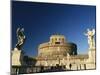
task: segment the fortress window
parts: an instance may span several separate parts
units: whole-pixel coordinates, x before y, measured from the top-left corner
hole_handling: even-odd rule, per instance
[[[55,44],[60,44],[60,42],[55,42]]]

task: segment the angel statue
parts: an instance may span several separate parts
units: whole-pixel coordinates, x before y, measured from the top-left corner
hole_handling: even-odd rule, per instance
[[[91,49],[95,47],[94,34],[95,36],[95,29],[89,30],[91,29],[87,29],[87,33],[84,34],[88,37],[88,39],[89,49]]]
[[[23,32],[24,32],[24,28],[21,29],[19,28],[18,27],[16,32],[18,41],[16,45],[16,49],[17,47],[20,51],[21,49],[21,48],[25,40],[25,36]]]

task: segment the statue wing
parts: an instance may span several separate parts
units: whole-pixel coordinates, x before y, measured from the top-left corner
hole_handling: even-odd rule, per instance
[[[20,30],[20,28],[17,28],[17,31],[16,32],[18,38],[18,34]]]
[[[93,36],[95,33],[95,29],[92,30]]]
[[[17,28],[17,33],[20,29],[21,28]]]
[[[24,28],[21,29],[21,34],[24,39],[25,39],[24,30]]]

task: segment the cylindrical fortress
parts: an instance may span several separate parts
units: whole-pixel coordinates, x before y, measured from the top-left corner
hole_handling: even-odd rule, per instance
[[[38,48],[38,56],[44,56],[42,57],[47,56],[59,56],[57,55],[62,56],[67,56],[67,54],[72,55],[77,55],[77,48],[76,44],[72,43],[68,43],[66,40],[66,38],[62,35],[53,35],[50,37],[50,41],[46,43],[40,44]]]

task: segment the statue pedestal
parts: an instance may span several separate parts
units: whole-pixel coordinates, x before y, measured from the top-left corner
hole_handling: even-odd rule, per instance
[[[14,48],[14,50],[12,52],[12,66],[21,66],[23,62],[23,61],[22,58],[23,60],[23,55],[22,51],[17,49],[18,48]]]
[[[93,49],[89,49],[89,54],[88,52],[89,57],[87,61],[88,63],[87,65],[86,63],[86,68],[89,69],[95,69],[96,67],[96,49],[94,47]]]
[[[96,60],[95,62],[96,54],[96,49],[94,47],[93,49],[89,49],[89,60],[90,62],[94,62],[95,64]]]

